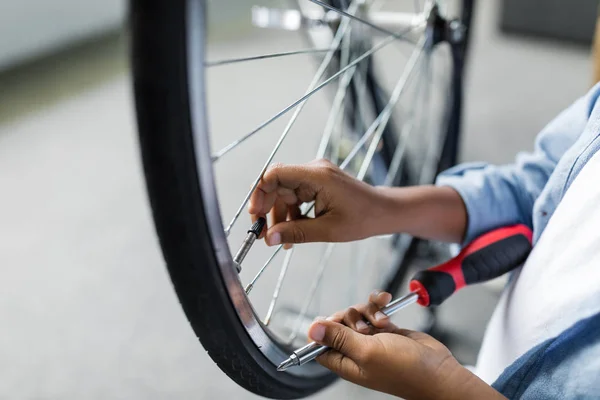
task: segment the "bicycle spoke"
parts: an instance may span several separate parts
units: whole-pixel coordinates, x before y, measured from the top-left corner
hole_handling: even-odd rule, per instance
[[[418,178],[418,183],[422,185],[425,174],[429,170],[428,162],[433,158],[435,158],[435,154],[437,151],[438,146],[435,140],[430,141],[434,143],[430,143],[424,147],[426,147],[426,154],[425,159]],[[430,97],[431,73],[431,64],[429,58],[426,63],[425,69],[425,73],[427,78],[425,95],[426,99],[424,102],[428,107],[431,107]],[[422,132],[425,134],[423,135],[426,139],[429,135],[429,118],[423,118],[423,127]]]
[[[339,48],[346,33],[350,26],[350,19],[344,19],[340,25],[332,41],[330,51],[328,51],[316,72],[304,96],[288,106],[261,124],[250,132],[226,146],[212,156],[213,163],[261,130],[298,105],[304,104],[303,101],[307,99],[313,94],[317,92],[336,78],[330,77],[329,81],[325,81],[318,88],[317,85],[324,75],[332,60],[335,53]],[[358,9],[359,1],[353,1],[349,8],[349,13],[354,13]]]
[[[344,170],[350,163],[359,151],[365,144],[373,134],[377,133],[380,139],[386,124],[389,120],[393,108],[397,102],[399,97],[406,85],[407,80],[414,69],[416,63],[423,52],[425,41],[423,38],[413,53],[408,63],[409,67],[407,67],[396,85],[389,102],[369,128],[356,144],[350,153],[340,165],[340,169]],[[249,294],[257,281],[271,263],[275,257],[284,246],[280,244],[267,261],[247,286],[246,289],[246,294]],[[361,170],[365,169],[371,162],[375,152],[370,152],[369,157],[365,157],[361,166]],[[314,203],[302,214],[307,215],[314,207]],[[364,175],[360,179],[364,179]]]
[[[375,120],[370,126],[365,133],[359,140],[344,161],[340,165],[340,167],[343,171],[349,164],[364,145],[378,130],[378,128],[383,121],[389,121],[391,113],[404,87],[406,82],[401,78],[397,84],[390,100]],[[421,42],[411,56],[411,59],[418,58],[422,52],[425,41],[421,39]],[[385,127],[379,132],[383,133]],[[412,63],[409,59],[409,63]]]
[[[381,121],[377,124],[376,134],[371,143],[367,155],[363,161],[357,179],[363,180],[365,175],[363,171],[367,170],[373,159],[377,145],[386,126],[391,112],[399,97],[406,85],[406,83],[419,59],[423,52],[424,40],[422,40],[418,48],[414,51],[409,60],[408,65],[398,82],[388,103],[380,115],[384,116]],[[306,298],[291,335],[289,341],[293,341],[297,335],[297,331],[303,318],[305,317],[309,307],[320,284],[330,256],[333,250],[335,243],[329,243],[318,270],[317,274],[311,283],[311,287]],[[347,159],[342,163],[348,165]]]
[[[220,150],[213,154],[211,158],[214,163],[226,154],[279,118],[297,106],[302,106],[306,100],[342,75],[341,74],[389,44],[396,37],[390,36],[377,45],[373,47],[344,68],[317,86],[318,81],[321,79],[339,46],[346,30],[349,24],[349,20],[345,19],[338,29],[332,43],[334,44],[325,57],[313,79],[306,94],[271,117],[246,134],[227,145]],[[395,35],[406,35],[419,26],[413,26]]]
[[[247,194],[227,228],[225,230],[225,234],[228,236],[233,226],[249,200],[250,196],[257,186],[264,173],[271,163],[275,155],[279,149],[297,118],[302,109],[305,100],[317,91],[321,89],[335,79],[336,79],[352,67],[387,45],[391,43],[394,38],[389,36],[388,38],[370,50],[328,79],[318,86],[308,95],[297,102],[302,104],[297,108],[290,121],[283,132],[263,167],[259,175],[255,180],[250,191]]]
[[[406,143],[407,142],[403,141],[399,143],[394,152],[388,173],[385,178],[383,186],[392,186],[401,166],[401,162],[407,147]],[[414,127],[414,123],[408,123],[409,128],[404,129],[404,126],[401,134],[401,138],[405,137],[404,136],[404,131],[408,132],[406,137],[410,137]]]
[[[255,283],[270,264],[271,264],[275,257],[283,247],[283,245],[279,245],[262,267],[252,280],[246,287],[245,289],[246,295],[249,295],[253,288]]]
[[[401,129],[401,134],[396,148],[393,155],[388,172],[384,181],[383,186],[391,186],[393,185],[398,173],[400,172],[401,164],[403,158],[409,142],[416,125],[415,120],[415,112],[413,108],[408,121],[404,123]],[[420,104],[421,110],[423,107],[424,91],[422,88],[427,86],[423,84],[425,73],[421,70],[419,70],[419,78],[417,82],[419,89],[417,94],[418,96],[414,104]]]
[[[367,131],[356,144],[348,156],[344,160],[340,166],[340,169],[344,170],[354,158],[360,149],[375,132],[381,120],[380,118],[383,114],[383,110],[380,115],[372,124]],[[276,249],[247,286],[246,289],[246,294],[249,294],[257,281],[271,263],[275,257],[283,247],[283,243],[276,248]],[[303,205],[302,215],[306,216],[311,212],[314,207],[314,202],[309,206]],[[364,162],[371,161],[365,158]]]
[[[234,141],[217,152],[212,155],[212,161],[216,162],[223,156],[260,131],[270,124],[278,119],[297,106],[300,111],[308,98],[309,98],[337,79],[345,72],[362,61],[391,43],[395,38],[390,36],[385,39],[377,45],[373,47],[368,51],[364,53],[345,67],[318,85],[317,84],[327,68],[327,65],[324,66],[323,71],[319,70],[315,77],[320,79],[314,79],[310,86],[310,90],[303,96],[292,103],[262,123],[254,129],[240,138]],[[335,51],[330,51],[326,57],[328,65]],[[333,48],[337,50],[339,43]]]
[[[265,325],[269,325],[276,304],[283,281],[287,273],[295,247],[292,247],[286,254],[280,273],[265,320]],[[339,108],[339,104],[343,104],[348,85],[357,67],[353,67],[345,73],[340,82],[334,103],[328,121],[337,119],[337,108]],[[317,159],[324,158],[328,142],[334,127],[329,128],[326,127],[325,132],[330,132],[324,134],[321,143],[317,152]],[[340,66],[344,66],[348,64],[349,60],[349,36],[351,32],[351,27],[349,27],[345,39],[346,42],[342,48],[342,54],[340,62]],[[307,206],[303,205],[301,209],[303,214],[307,214],[312,205]]]
[[[276,58],[295,55],[308,54],[312,54],[325,53],[333,50],[329,48],[327,49],[307,49],[284,52],[266,54],[262,55],[252,56],[232,59],[228,59],[212,61],[208,61],[203,64],[207,67],[212,67],[244,62]]]
[[[355,127],[359,127],[356,129],[362,130],[366,129],[366,122],[368,119],[365,113],[365,102],[367,86],[366,82],[368,65],[358,65],[359,73],[355,77],[352,83],[353,84],[353,88],[356,94],[355,97]]]
[[[425,163],[422,169],[420,178],[419,179],[419,183],[423,184],[432,182],[436,175],[441,153],[441,146],[443,146],[443,141],[439,140],[440,133],[445,136],[446,132],[438,132],[437,137],[432,137],[428,146],[428,152],[426,156]],[[447,108],[445,115],[441,118],[448,123],[450,116],[450,109]],[[430,65],[428,65],[428,76],[429,74],[428,88],[430,88],[432,79],[431,78],[432,74]],[[448,87],[446,87],[446,95],[449,99],[451,95]]]
[[[301,105],[295,111],[263,167],[259,175],[254,181],[251,189],[247,194],[231,221],[225,230],[225,235],[228,236],[232,228],[259,182],[290,130],[303,108],[304,102],[308,97],[324,87],[340,75],[343,71],[338,72],[337,76],[333,76],[318,86],[317,85],[320,80],[325,73],[334,56],[335,51],[333,50],[326,54],[310,84],[305,96],[270,119],[257,128],[252,132],[241,139],[239,139],[220,152],[216,159],[220,157],[230,150],[238,146],[241,142],[260,130],[286,112],[297,105]],[[332,49],[338,50],[346,31],[350,24],[350,20],[346,19],[342,23],[335,36],[332,43]],[[353,13],[357,8],[359,3],[353,2],[351,6]],[[213,156],[213,163],[215,159]]]
[[[414,70],[417,63],[424,50],[425,40],[421,39],[417,47],[411,56],[407,64],[407,66],[393,91],[389,102],[379,115],[378,119],[382,118],[377,125],[376,132],[367,153],[366,159],[373,158],[384,131],[391,116],[393,109],[404,89],[409,78]],[[360,169],[357,178],[361,180],[364,179],[369,166],[363,164]]]
[[[248,295],[253,288],[255,284],[262,274],[271,263],[274,259],[277,254],[283,247],[283,245],[279,245],[266,262],[263,266],[253,278],[250,284],[247,285],[245,290]],[[314,203],[307,205],[309,204],[304,204],[301,206],[302,214],[307,216],[314,206]],[[288,264],[291,260],[288,260],[286,255],[286,260],[284,260],[284,264],[282,269],[286,269],[286,261]],[[318,158],[322,158],[324,155],[324,153],[319,157],[319,154],[321,154],[320,148],[317,153]]]
[[[334,249],[336,243],[328,243],[323,256],[317,270],[315,277],[312,282],[302,307],[296,319],[293,330],[288,339],[291,343],[296,337],[302,320],[305,316],[312,302],[315,293],[322,281],[322,278]]]
[[[339,128],[340,110],[343,109],[344,102],[347,95],[348,87],[356,71],[356,65],[346,72],[340,81],[325,127],[317,152],[316,158],[320,159],[324,157],[331,138],[333,133],[336,128]],[[342,55],[343,63],[347,63],[348,50],[347,48],[345,54]],[[337,137],[338,143],[341,137]]]
[[[404,34],[395,33],[387,29],[383,28],[364,19],[348,13],[340,9],[319,0],[308,0],[314,3],[341,15],[357,21],[378,31],[394,37],[400,40],[407,41],[414,44],[410,39],[402,35]]]
[[[336,133],[331,150],[330,160],[333,164],[338,165],[343,140],[344,140],[344,113],[339,113],[337,117],[337,128],[335,132]],[[345,103],[343,100],[340,107],[345,107]]]
[[[287,274],[288,268],[290,264],[295,248],[293,247],[287,251],[275,288],[264,322],[265,325],[269,325],[278,299],[283,282]]]

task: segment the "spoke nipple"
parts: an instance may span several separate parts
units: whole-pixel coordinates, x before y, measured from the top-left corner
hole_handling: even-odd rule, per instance
[[[249,283],[245,289],[246,295],[249,295],[252,289],[253,289],[253,285],[251,282],[250,285]]]

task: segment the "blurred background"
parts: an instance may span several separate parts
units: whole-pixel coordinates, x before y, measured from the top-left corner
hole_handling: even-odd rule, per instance
[[[52,0],[0,1],[0,372],[0,399],[162,399],[256,398],[231,382],[207,356],[188,325],[169,282],[153,228],[140,165],[128,63],[126,1]],[[591,48],[597,13],[595,1],[546,2],[539,0],[491,0],[477,3],[467,76],[461,161],[509,162],[518,151],[532,149],[534,135],[555,115],[588,90],[594,81]],[[442,325],[452,334],[448,344],[463,363],[474,363],[486,323],[500,292],[487,286],[465,289],[440,309]],[[209,45],[216,55],[243,52],[255,38],[230,34],[249,21],[249,3],[211,1],[218,17]],[[313,398],[386,398],[341,381]],[[215,74],[208,85],[227,84],[229,76]],[[276,64],[260,64],[264,75],[277,73]]]

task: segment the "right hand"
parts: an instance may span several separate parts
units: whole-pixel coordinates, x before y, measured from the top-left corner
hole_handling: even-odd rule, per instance
[[[377,234],[377,213],[382,213],[378,203],[382,200],[376,188],[352,177],[327,160],[319,160],[300,165],[289,165],[275,164],[267,170],[250,198],[249,210],[254,220],[269,213],[271,214],[271,225],[266,234],[266,243],[271,246],[282,244],[313,242],[342,242],[362,239]],[[306,218],[301,215],[300,204],[315,201],[315,218]]]
[[[331,350],[318,357],[317,361],[346,380],[365,387],[407,399],[505,399],[502,395],[459,364],[448,348],[432,337],[424,333],[398,328],[379,310],[389,303],[392,297],[389,293],[377,291],[371,294],[368,303],[351,307],[326,319],[318,319],[310,326],[308,334],[311,339],[320,344],[330,347]],[[371,326],[366,325],[365,321],[370,322]]]

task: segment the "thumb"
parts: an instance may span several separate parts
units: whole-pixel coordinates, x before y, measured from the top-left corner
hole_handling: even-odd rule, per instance
[[[366,342],[367,336],[361,334],[342,324],[327,320],[318,320],[311,325],[308,332],[309,337],[314,341],[320,344],[330,347],[343,355],[357,361],[362,358],[361,356],[367,344]]]
[[[314,341],[332,348],[317,358],[317,361],[323,366],[331,370],[342,378],[355,383],[360,384],[362,377],[361,367],[360,366],[365,348],[364,342],[366,337],[341,324],[326,320],[322,320],[313,323],[309,329],[309,337]]]
[[[270,246],[289,243],[330,242],[331,241],[331,221],[328,221],[326,216],[315,218],[306,218],[282,222],[271,227],[268,231],[266,237],[267,244]]]

